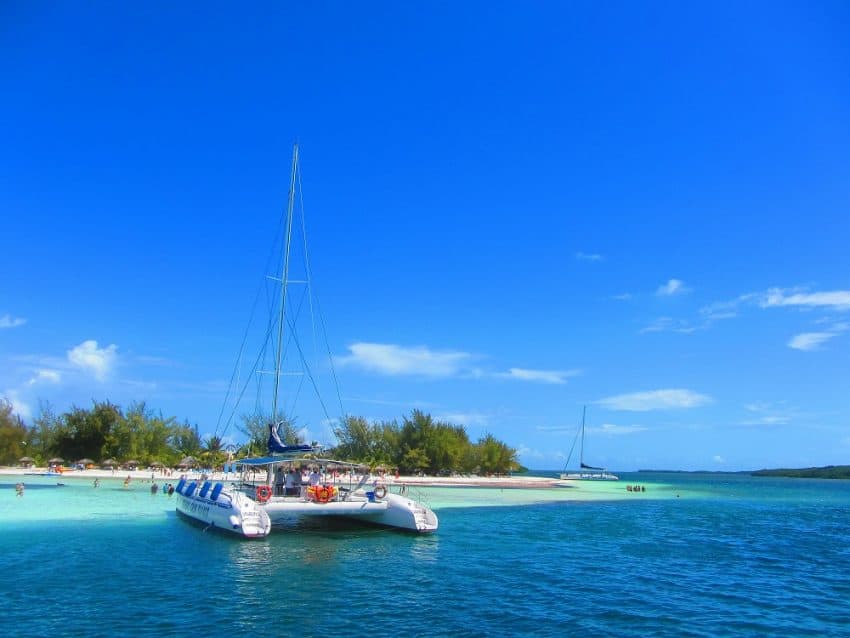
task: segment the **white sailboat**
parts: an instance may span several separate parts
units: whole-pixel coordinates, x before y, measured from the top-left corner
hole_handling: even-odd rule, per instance
[[[584,405],[581,426],[576,435],[565,465],[564,472],[560,474],[560,480],[619,480],[619,477],[609,472],[604,468],[592,466],[585,463],[583,454],[584,450],[586,406]],[[568,470],[572,454],[574,450],[577,437],[581,437],[580,446],[580,462],[578,471],[570,471]]]
[[[438,529],[438,518],[431,509],[404,494],[391,492],[389,486],[367,474],[359,475],[355,481],[354,464],[319,457],[323,447],[316,444],[289,445],[282,441],[278,431],[280,424],[269,423],[268,456],[238,460],[235,464],[241,472],[241,481],[228,485],[206,481],[180,480],[175,489],[177,512],[208,527],[218,528],[249,538],[266,536],[273,526],[288,524],[303,517],[342,517],[372,524],[416,532],[432,532]],[[271,415],[279,416],[280,382],[284,352],[284,330],[287,325],[295,333],[287,316],[287,288],[290,283],[290,247],[292,242],[293,220],[298,169],[298,146],[294,146],[283,250],[283,261],[279,280],[280,294],[277,312],[277,337]],[[326,471],[330,466],[350,468],[347,480]],[[314,470],[308,481],[302,483],[301,472],[307,466]],[[282,480],[283,475],[293,477],[297,470],[299,479]],[[302,358],[301,347],[295,343]],[[292,341],[296,335],[288,334]],[[269,329],[269,336],[276,331]]]

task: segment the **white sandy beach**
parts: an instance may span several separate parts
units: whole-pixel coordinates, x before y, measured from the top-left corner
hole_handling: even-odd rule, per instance
[[[434,487],[480,487],[537,489],[555,487],[558,479],[530,476],[488,477],[476,476],[458,476],[444,477],[422,476],[382,476],[374,475],[374,480],[381,480],[389,485],[399,484]],[[129,476],[132,480],[147,481],[176,481],[184,475],[188,478],[197,479],[204,473],[200,470],[154,469],[121,470],[93,469],[78,470],[65,468],[61,473],[49,475],[76,480],[100,478],[125,479]],[[48,468],[44,467],[27,468],[6,466],[0,468],[0,475],[28,476],[42,475],[48,472]],[[233,480],[239,477],[236,473],[215,472],[206,476],[212,480]],[[347,475],[341,475],[336,481],[348,481]]]

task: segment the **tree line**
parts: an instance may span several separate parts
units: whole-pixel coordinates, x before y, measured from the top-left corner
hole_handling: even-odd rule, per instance
[[[238,430],[248,438],[243,445],[225,445],[222,437],[214,435],[202,440],[197,425],[155,412],[143,402],[132,403],[126,410],[108,401],[94,401],[90,409],[75,407],[58,415],[46,402],[40,405],[38,413],[29,425],[15,413],[10,403],[0,400],[0,465],[17,464],[22,457],[30,457],[35,464],[43,466],[52,458],[63,458],[68,464],[87,458],[98,465],[107,459],[122,463],[132,460],[145,467],[157,462],[172,468],[186,457],[193,457],[202,467],[219,467],[229,458],[237,458],[265,452],[269,417],[257,414],[243,416]],[[399,424],[395,421],[369,422],[361,416],[345,416],[334,430],[338,445],[326,451],[327,456],[373,467],[397,468],[400,472],[437,474],[451,472],[501,474],[522,469],[518,462],[516,451],[489,434],[472,443],[464,427],[434,420],[429,414],[415,410]],[[278,417],[280,437],[290,444],[303,443],[294,420]]]

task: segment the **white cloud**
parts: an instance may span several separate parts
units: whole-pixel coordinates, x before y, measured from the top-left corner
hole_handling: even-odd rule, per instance
[[[646,427],[639,425],[620,425],[605,423],[597,427],[587,427],[586,430],[588,432],[615,436],[618,435],[626,435],[646,431]]]
[[[112,344],[104,348],[99,348],[96,340],[86,340],[67,352],[68,361],[83,370],[90,373],[98,380],[105,380],[111,372],[117,360],[117,346]]]
[[[713,457],[713,461],[716,463],[723,464],[725,463],[725,459],[721,456],[720,455],[716,455],[714,456]]]
[[[628,411],[645,411],[699,407],[712,401],[711,397],[686,389],[662,389],[652,391],[629,393],[610,397],[599,400],[596,403],[608,409]]]
[[[754,417],[740,422],[739,425],[750,426],[768,426],[783,425],[789,423],[792,417],[797,412],[794,408],[790,407],[783,401],[775,404],[757,401],[749,404],[745,404],[744,407],[747,411],[753,413]]]
[[[26,421],[32,417],[32,411],[29,405],[20,398],[19,394],[16,390],[10,389],[5,391],[3,398],[12,406],[13,412]]]
[[[498,378],[555,384],[566,383],[567,378],[581,374],[576,370],[539,370],[520,368],[511,368],[506,372],[494,372],[480,369],[471,365],[474,355],[461,351],[436,351],[425,346],[407,347],[391,344],[358,342],[349,346],[349,355],[334,358],[339,365],[348,365],[387,375],[420,375],[432,377]]]
[[[9,314],[5,314],[0,317],[0,329],[7,328],[13,328],[18,327],[26,323],[26,319],[13,317]]]
[[[392,344],[384,344],[359,342],[349,346],[349,355],[337,358],[337,362],[342,365],[351,365],[387,375],[420,375],[438,377],[454,376],[462,370],[463,365],[473,357],[469,353],[457,351],[434,351],[424,346],[412,347],[405,347]]]
[[[599,262],[604,260],[604,257],[600,254],[589,254],[581,252],[577,252],[575,257],[578,261]]]
[[[740,425],[755,426],[763,426],[784,425],[790,422],[790,417],[783,415],[765,415],[755,419],[747,420],[740,422]]]
[[[680,319],[675,319],[668,317],[660,317],[639,331],[642,334],[656,332],[675,332],[683,334],[690,334],[697,331],[699,327],[691,325],[688,321]]]
[[[623,294],[613,295],[610,299],[621,301],[626,301],[631,299],[633,294],[629,293],[621,293]]]
[[[682,281],[677,279],[670,279],[667,283],[660,286],[656,291],[656,295],[661,296],[673,296],[686,293],[690,291],[690,289],[686,287]]]
[[[567,378],[576,376],[581,373],[576,370],[561,371],[559,370],[538,370],[518,368],[511,368],[508,372],[498,375],[503,377],[508,378],[526,381],[547,383],[552,384],[563,384],[567,382]]]
[[[850,310],[850,291],[844,290],[817,292],[812,293],[778,288],[770,288],[758,304],[763,308],[770,307],[786,307],[791,306],[814,307],[829,307],[836,310]]]
[[[475,412],[469,413],[453,413],[439,414],[435,415],[435,418],[440,421],[444,421],[455,425],[472,426],[486,426],[489,422],[489,418],[487,415]]]
[[[61,380],[61,374],[59,371],[50,369],[40,369],[36,371],[36,375],[28,381],[28,385],[34,385],[37,383],[42,382],[59,383]]]
[[[838,335],[838,333],[828,332],[811,332],[809,333],[803,333],[796,335],[789,340],[787,344],[790,348],[805,351],[810,351],[819,349],[822,344]]]

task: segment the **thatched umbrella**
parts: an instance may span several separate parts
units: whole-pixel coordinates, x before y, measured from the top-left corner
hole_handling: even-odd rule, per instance
[[[93,464],[95,462],[91,459],[87,458],[83,458],[75,462],[84,466],[85,466]]]
[[[30,457],[26,456],[19,458],[19,462],[22,466],[27,467],[31,467],[34,463],[34,459]]]
[[[111,469],[115,467],[117,465],[117,461],[114,459],[110,458],[110,459],[105,460],[101,463],[101,467],[103,468],[107,468]]]
[[[183,458],[177,466],[177,467],[182,469],[195,467],[198,464],[195,458],[191,456],[188,456]]]
[[[129,460],[124,463],[125,464],[123,465],[129,469],[135,469],[139,466],[139,461],[135,460]]]
[[[64,463],[64,459],[63,459],[59,457],[55,457],[51,459],[49,459],[48,463],[53,463],[55,464],[60,463]]]
[[[159,461],[153,461],[148,465],[152,468],[159,468],[164,467],[164,463],[163,463]]]

